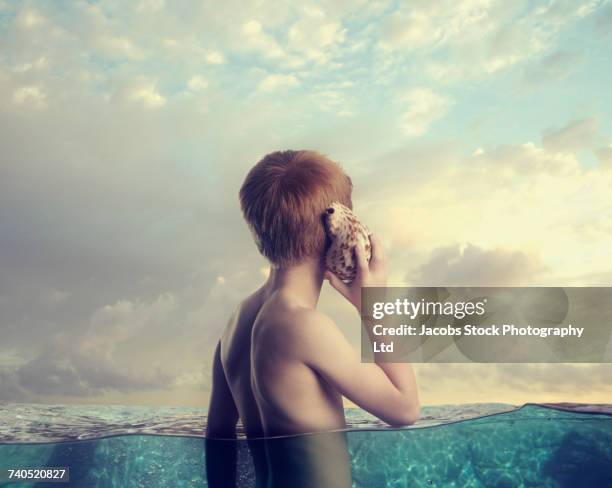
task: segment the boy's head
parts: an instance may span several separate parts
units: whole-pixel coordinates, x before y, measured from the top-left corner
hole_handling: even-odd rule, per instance
[[[274,152],[267,155],[250,170],[240,190],[240,201],[243,214],[253,234],[259,250],[273,265],[282,266],[294,264],[308,257],[322,257],[326,246],[326,236],[322,220],[325,210],[333,201],[338,201],[352,209],[351,193],[352,189],[351,180],[337,163],[314,151],[306,150],[296,151],[288,150]]]

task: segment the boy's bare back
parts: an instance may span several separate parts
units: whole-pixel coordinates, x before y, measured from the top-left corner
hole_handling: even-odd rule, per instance
[[[331,321],[315,310],[305,307],[298,298],[283,290],[269,292],[266,287],[262,287],[241,304],[221,338],[221,360],[233,398],[247,433],[250,437],[269,436],[339,429],[345,426],[341,393],[335,390],[307,363],[314,353],[308,350],[313,341],[307,338],[323,326],[336,327]],[[323,322],[318,326],[312,323],[316,321]],[[325,336],[320,336],[319,340],[325,340]]]

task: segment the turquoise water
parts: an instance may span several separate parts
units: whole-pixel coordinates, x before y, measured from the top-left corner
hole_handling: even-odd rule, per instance
[[[370,422],[371,417],[359,411],[351,413],[353,428],[347,432],[301,436],[293,438],[259,441],[266,448],[284,457],[285,483],[291,482],[291,486],[320,486],[330,473],[336,473],[338,486],[371,487],[481,487],[591,487],[612,487],[612,415],[564,411],[533,405],[528,405],[508,412],[458,421],[439,415],[437,420],[425,410],[421,428],[388,430]],[[205,439],[196,436],[130,434],[84,441],[24,444],[8,443],[0,444],[0,468],[59,466],[70,466],[70,483],[4,483],[3,487],[49,486],[102,487],[207,487],[205,467],[206,456]],[[223,447],[236,447],[238,462],[238,486],[255,486],[254,470],[246,440],[238,440]],[[504,411],[499,407],[475,409],[481,412]],[[456,406],[450,412],[459,420],[461,409]],[[348,484],[339,473],[343,472],[352,479]],[[348,447],[348,456],[341,451],[343,443]]]

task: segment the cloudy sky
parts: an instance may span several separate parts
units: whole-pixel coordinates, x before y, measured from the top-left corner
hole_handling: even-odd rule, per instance
[[[395,285],[612,285],[612,2],[608,0],[535,2],[479,0],[401,2],[337,0],[324,3],[256,1],[0,1],[0,401],[205,405],[208,397],[211,350],[233,307],[265,278],[265,262],[258,255],[239,213],[237,191],[248,168],[271,150],[314,148],[341,162],[355,182],[355,209],[385,243]],[[561,401],[611,401],[612,365],[461,365],[417,365],[423,403]],[[321,304],[357,347],[360,341],[356,313],[327,287]]]

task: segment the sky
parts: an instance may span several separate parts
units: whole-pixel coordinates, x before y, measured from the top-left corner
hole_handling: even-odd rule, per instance
[[[353,179],[355,211],[382,240],[390,263],[390,285],[491,285],[612,286],[612,2],[608,0],[539,2],[479,0],[394,2],[386,1],[273,2],[269,0],[185,1],[0,1],[0,402],[97,403],[206,406],[210,389],[211,352],[234,307],[266,278],[267,268],[241,218],[237,194],[247,170],[265,154],[278,149],[315,149],[340,162]],[[423,404],[544,401],[611,402],[612,364],[415,364]],[[320,303],[356,347],[360,347],[358,316],[327,284]]]

